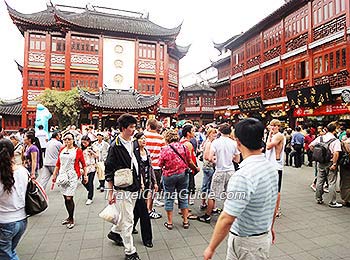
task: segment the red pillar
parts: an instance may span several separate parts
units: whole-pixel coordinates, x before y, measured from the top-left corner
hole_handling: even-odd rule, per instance
[[[160,61],[161,63],[160,56],[160,44],[158,41],[156,44],[156,74],[155,85],[155,89],[154,94],[158,94],[160,90]]]
[[[30,36],[28,31],[24,31],[24,41],[25,39],[24,48],[24,55],[23,74],[23,85],[22,90],[23,88],[22,105],[22,114],[21,127],[26,128],[27,126],[27,115],[28,107],[27,109],[28,103],[28,66],[29,60],[28,62],[29,50],[29,44]]]
[[[69,30],[66,35],[66,42],[65,61],[65,86],[64,90],[70,90],[71,88],[71,77],[70,73],[71,61],[71,33]]]
[[[45,38],[46,43],[45,58],[45,68],[44,81],[44,85],[45,89],[50,89],[50,74],[51,56],[51,36],[48,32],[46,35],[46,40]]]
[[[164,48],[164,77],[162,89],[162,107],[165,107],[165,95],[167,95],[166,89],[168,89],[169,81],[169,55],[168,53],[167,46],[165,43]],[[178,96],[177,98],[177,103],[178,101]]]

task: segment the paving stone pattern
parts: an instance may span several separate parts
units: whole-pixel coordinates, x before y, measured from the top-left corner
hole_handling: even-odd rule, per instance
[[[300,169],[286,167],[283,177],[282,196],[282,217],[278,219],[276,225],[277,239],[276,244],[272,246],[270,253],[271,259],[282,260],[290,259],[303,260],[323,259],[327,260],[340,259],[350,259],[350,216],[350,208],[332,209],[325,205],[315,204],[314,193],[309,186],[313,178],[313,168],[304,166]],[[85,205],[87,193],[84,187],[79,185],[75,198],[76,207],[75,214],[76,226],[70,230],[61,225],[61,221],[67,217],[63,198],[57,188],[52,191],[48,191],[50,205],[48,210],[43,214],[29,218],[27,230],[17,249],[21,260],[76,260],[80,259],[115,260],[124,259],[124,252],[122,247],[118,247],[106,237],[110,229],[111,225],[98,217],[98,213],[103,209],[107,202],[103,193],[96,191],[93,204],[89,206]],[[174,229],[169,231],[162,225],[166,221],[164,217],[158,220],[152,220],[154,247],[150,249],[143,246],[140,235],[134,235],[135,246],[142,260],[159,260],[202,259],[202,254],[211,237],[217,216],[214,216],[211,224],[201,223],[194,220],[190,221],[191,227],[186,231],[181,226],[182,220],[176,211],[174,215]],[[225,241],[218,248],[214,259],[225,259],[227,246]],[[200,200],[196,200],[195,205],[191,206],[193,214],[204,214],[199,209]],[[202,173],[196,175],[197,187],[200,187]],[[156,208],[165,216],[164,208]],[[327,201],[327,194],[324,199]]]

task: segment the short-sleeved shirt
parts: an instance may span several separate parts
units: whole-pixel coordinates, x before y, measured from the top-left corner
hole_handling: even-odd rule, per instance
[[[216,170],[219,171],[233,171],[235,170],[233,162],[232,163],[233,156],[239,154],[239,152],[237,148],[236,142],[234,141],[230,138],[225,136],[218,137],[220,138],[214,140],[211,145],[211,150],[213,151],[216,156]]]
[[[59,152],[63,144],[56,139],[57,138],[52,138],[48,143],[46,149],[44,161],[44,165],[47,166],[55,166],[57,161]]]
[[[32,162],[32,160],[31,153],[37,152],[36,169],[37,171],[39,168],[39,161],[40,159],[39,150],[37,146],[33,144],[28,149],[27,147],[24,154],[25,160],[24,164],[28,171],[31,172]]]
[[[266,232],[270,230],[277,199],[278,189],[278,175],[275,166],[267,160],[263,154],[259,155],[252,155],[242,161],[240,165],[240,169],[230,178],[227,189],[227,198],[224,205],[224,211],[228,214],[236,218],[231,227],[231,231],[241,236],[249,236],[254,234],[258,234]]]
[[[47,143],[49,138],[48,133],[44,130],[37,130],[35,134],[35,135],[39,140],[41,148],[45,148],[47,147]]]
[[[162,170],[162,174],[165,176],[170,176],[176,174],[180,174],[184,172],[188,166],[184,161],[185,160],[189,161],[190,155],[189,151],[188,151],[187,147],[179,142],[174,142],[176,143],[171,143],[171,146],[181,155],[184,160],[181,159],[179,155],[175,153],[173,149],[169,146],[164,147],[161,151],[161,153],[159,159],[159,164]]]
[[[338,138],[336,140],[329,144],[329,149],[331,152],[333,156],[334,152],[341,152],[341,143]],[[336,138],[332,133],[328,132],[326,134],[322,136],[322,138],[323,142],[327,142],[332,139],[335,138]],[[321,136],[318,136],[317,138],[312,141],[309,145],[310,146],[314,146],[322,141],[320,140]]]

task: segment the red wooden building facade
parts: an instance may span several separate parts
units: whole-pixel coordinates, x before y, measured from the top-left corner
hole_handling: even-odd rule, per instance
[[[218,71],[218,81],[211,86],[216,89],[216,117],[236,119],[235,115],[242,117],[242,112],[249,116],[253,115],[262,118],[278,117],[293,124],[296,118],[302,116],[309,116],[332,115],[332,109],[323,109],[327,106],[344,106],[340,100],[340,93],[349,88],[350,54],[350,2],[346,0],[291,0],[244,33],[235,36],[220,44],[215,44],[215,48],[222,52],[222,58],[212,64]],[[330,86],[331,96],[325,100],[322,95],[316,96],[316,101],[310,104],[309,96],[301,96],[301,91],[308,88],[312,91],[325,85]],[[294,112],[303,108],[312,108],[312,113],[303,114]],[[300,95],[296,105],[287,95]],[[254,107],[259,97],[262,101],[262,106]]]
[[[23,71],[23,96],[22,127],[33,126],[35,119],[35,97],[39,95],[46,89],[69,90],[76,87],[87,89],[90,93],[97,93],[102,92],[106,89],[116,89],[127,90],[148,96],[162,96],[156,106],[164,108],[178,108],[179,60],[187,54],[188,47],[177,46],[175,40],[181,29],[181,25],[172,29],[165,28],[151,22],[144,14],[109,8],[94,6],[84,8],[48,5],[46,10],[31,14],[23,14],[7,6],[10,17],[23,35],[25,40]],[[90,106],[86,111],[88,119],[92,121],[93,114],[98,114],[101,121],[104,114],[103,104],[99,106]],[[137,107],[129,108],[134,111],[140,108],[140,112],[153,111],[154,104],[149,108]],[[121,113],[128,110],[115,109],[111,112]],[[119,94],[112,102],[118,103]]]

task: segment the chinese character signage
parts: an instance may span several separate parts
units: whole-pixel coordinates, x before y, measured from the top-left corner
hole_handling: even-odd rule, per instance
[[[263,110],[263,104],[261,98],[262,97],[254,97],[256,98],[251,98],[246,100],[242,100],[238,101],[238,105],[241,112],[262,111],[260,110]]]
[[[329,84],[321,84],[323,85],[319,85],[291,91],[287,92],[287,96],[290,106],[295,107],[317,107],[322,105],[323,104],[331,103],[332,101],[331,89]]]

